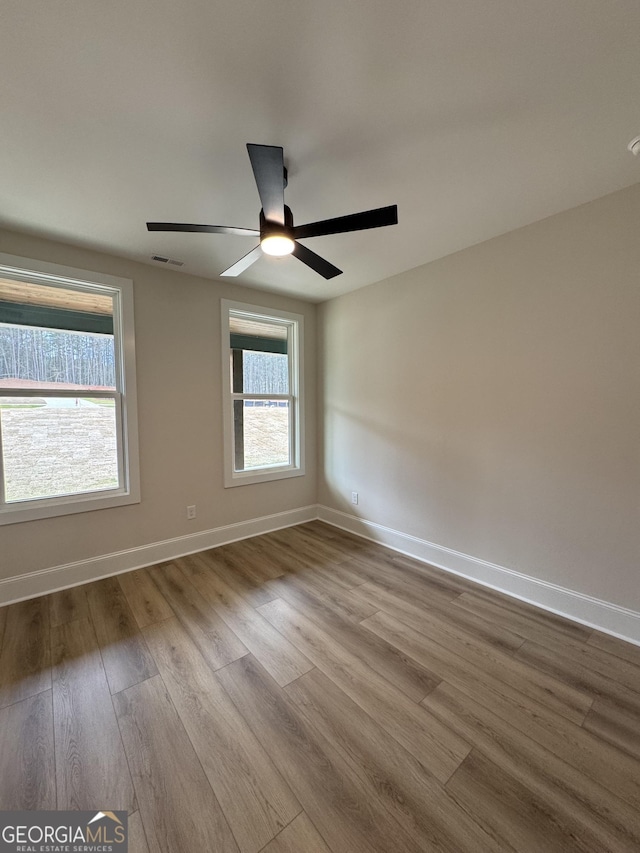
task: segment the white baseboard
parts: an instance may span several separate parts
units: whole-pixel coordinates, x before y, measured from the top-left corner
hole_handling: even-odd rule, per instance
[[[463,577],[577,622],[640,646],[640,613],[622,607],[515,571],[427,541],[372,522],[365,519],[320,505],[318,509],[318,518],[325,522],[452,573]]]
[[[317,519],[317,506],[313,505],[224,526],[109,554],[0,580],[0,606],[38,596],[180,557],[239,540]]]
[[[27,599],[158,563],[261,534],[317,519],[477,583],[640,646],[640,613],[512,570],[325,506],[312,505],[287,511],[72,563],[0,580],[0,606]]]

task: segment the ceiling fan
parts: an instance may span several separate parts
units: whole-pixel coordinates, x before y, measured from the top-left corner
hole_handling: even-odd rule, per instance
[[[287,185],[287,171],[284,165],[283,147],[254,144],[246,144],[262,205],[259,230],[224,226],[158,222],[147,222],[147,230],[152,231],[217,233],[259,237],[260,244],[221,273],[221,276],[234,277],[242,273],[264,253],[274,256],[284,256],[290,253],[327,280],[342,273],[342,271],[300,243],[299,239],[361,230],[397,224],[397,205],[390,206],[302,225],[294,226],[292,212],[284,203],[284,190]]]

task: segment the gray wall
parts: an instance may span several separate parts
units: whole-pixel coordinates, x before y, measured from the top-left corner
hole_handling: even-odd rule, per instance
[[[640,240],[640,184],[321,305],[319,316],[321,439],[319,502],[432,542],[580,592],[640,610]],[[359,491],[359,507],[350,506],[351,490]]]

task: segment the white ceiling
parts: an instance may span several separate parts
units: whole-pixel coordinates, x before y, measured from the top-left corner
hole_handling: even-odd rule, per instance
[[[185,261],[182,271],[212,278],[254,246],[254,238],[216,235],[147,233],[147,219],[258,227],[259,201],[244,143],[283,145],[290,178],[285,197],[298,224],[395,203],[399,205],[399,226],[307,240],[306,244],[345,271],[328,283],[293,258],[263,258],[235,281],[318,301],[370,283],[640,181],[640,160],[626,150],[627,141],[640,132],[640,3],[636,0],[395,0],[65,0],[61,2],[2,0],[0,77],[0,225],[152,263],[148,257],[155,252]]]

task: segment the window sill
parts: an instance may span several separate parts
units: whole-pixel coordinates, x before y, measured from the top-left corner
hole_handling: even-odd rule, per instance
[[[111,493],[105,494],[66,496],[62,498],[53,498],[29,501],[6,505],[0,510],[0,526],[5,525],[86,512],[140,503],[140,496],[132,492],[126,493]]]
[[[305,472],[303,468],[299,467],[289,467],[285,468],[277,468],[239,472],[234,472],[225,476],[225,488],[240,486],[296,477],[303,476]]]

